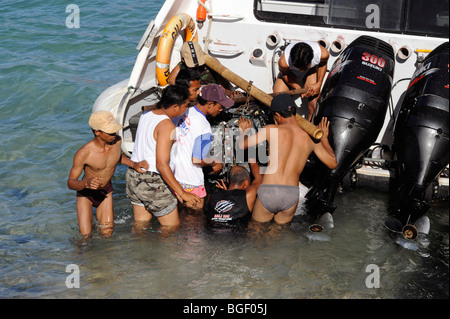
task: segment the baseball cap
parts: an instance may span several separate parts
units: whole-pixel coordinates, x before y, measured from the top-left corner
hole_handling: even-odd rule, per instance
[[[192,41],[188,41],[183,43],[181,50],[181,55],[185,62],[186,66],[190,68],[195,67],[201,66],[205,64],[205,60],[203,55],[203,51],[198,42]]]
[[[270,110],[272,113],[275,112],[282,112],[291,108],[296,108],[296,105],[291,95],[285,94],[280,94],[278,95],[277,95],[273,98],[271,103]]]
[[[212,101],[220,103],[222,106],[228,108],[234,105],[234,101],[227,96],[224,89],[219,85],[215,84],[209,84],[201,88],[201,97],[206,100],[208,101]]]
[[[108,111],[105,111],[101,110],[103,111],[98,111],[91,114],[89,121],[89,126],[94,130],[99,130],[109,134],[115,133],[121,129],[123,127],[118,123],[117,123],[112,113]]]

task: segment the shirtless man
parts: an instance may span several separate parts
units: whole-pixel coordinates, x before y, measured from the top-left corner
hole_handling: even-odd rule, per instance
[[[181,116],[187,109],[190,94],[187,87],[176,85],[170,85],[164,89],[161,99],[157,105],[157,109],[144,113],[140,118],[136,133],[136,137],[131,160],[138,161],[146,160],[150,166],[145,174],[138,174],[134,171],[129,169],[126,174],[126,192],[132,203],[137,232],[147,226],[154,215],[166,232],[173,230],[180,224],[177,206],[177,197],[173,194],[173,190],[179,196],[180,200],[190,205],[197,205],[200,199],[197,195],[185,192],[174,176],[170,163],[172,147],[175,141],[175,126],[172,121],[176,117]]]
[[[258,191],[258,195],[252,215],[253,220],[260,222],[267,222],[273,219],[279,224],[284,224],[291,221],[297,208],[299,197],[299,178],[310,154],[314,152],[321,161],[330,169],[334,169],[337,165],[336,157],[327,139],[329,123],[325,117],[318,126],[324,133],[320,142],[315,143],[306,132],[299,127],[295,118],[296,107],[292,97],[286,94],[281,94],[274,97],[271,104],[271,111],[276,124],[266,126],[250,137],[246,134],[251,127],[251,121],[242,117],[239,121],[239,148],[244,149],[266,141],[269,145],[269,163]]]
[[[134,169],[141,174],[145,171],[141,168],[148,168],[148,164],[144,161],[137,163],[132,161],[124,155],[121,155],[121,146],[122,140],[115,134],[122,126],[115,121],[113,114],[107,111],[98,111],[91,115],[89,122],[94,134],[94,139],[87,143],[81,148],[76,153],[73,160],[73,165],[70,171],[67,184],[68,188],[77,191],[77,213],[79,226],[81,235],[85,238],[89,238],[91,234],[93,214],[93,207],[96,207],[96,213],[101,229],[101,234],[107,237],[111,236],[113,231],[113,187],[111,181],[118,163],[124,164]],[[80,181],[79,178],[84,170],[84,176]]]
[[[321,86],[327,70],[327,64],[329,57],[329,52],[323,47],[316,42],[306,41],[300,41],[289,44],[280,58],[278,64],[280,72],[274,86],[274,93],[304,88],[308,89],[306,93],[302,94],[302,98],[308,98],[309,115],[308,120],[312,118],[316,105]]]

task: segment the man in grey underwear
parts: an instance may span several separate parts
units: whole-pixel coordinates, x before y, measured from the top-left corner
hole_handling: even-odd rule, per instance
[[[295,103],[291,96],[286,94],[281,94],[274,97],[271,104],[271,110],[275,124],[265,126],[254,135],[248,136],[248,132],[251,127],[250,120],[242,117],[239,121],[239,148],[245,149],[267,141],[269,148],[269,162],[258,191],[258,196],[252,214],[253,221],[262,222],[267,222],[273,219],[279,224],[285,224],[291,221],[297,208],[299,197],[299,178],[310,154],[314,152],[321,161],[330,169],[334,169],[337,165],[335,154],[328,141],[329,123],[325,117],[318,126],[324,133],[320,142],[315,141],[298,125],[295,117],[296,111]]]

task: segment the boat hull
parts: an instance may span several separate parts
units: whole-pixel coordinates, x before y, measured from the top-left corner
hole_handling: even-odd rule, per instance
[[[328,70],[328,80],[338,82],[344,78],[342,70],[345,66],[342,62],[343,52],[352,52],[350,44],[363,35],[369,35],[390,44],[395,52],[395,73],[393,79],[384,81],[383,90],[373,93],[370,88],[375,86],[369,81],[377,82],[376,89],[381,88],[380,81],[375,75],[380,62],[378,54],[373,52],[377,45],[368,45],[357,59],[373,66],[366,76],[360,73],[353,58],[345,61],[353,61],[353,68],[345,68],[347,77],[363,75],[362,79],[357,79],[358,86],[352,86],[347,83],[324,86],[318,111],[325,112],[332,122],[330,139],[334,145],[340,164],[331,174],[327,169],[317,170],[318,165],[312,155],[301,176],[303,185],[313,185],[318,192],[309,192],[323,202],[324,211],[332,210],[334,193],[342,186],[370,187],[378,191],[389,191],[395,175],[395,160],[390,157],[393,141],[395,120],[400,108],[408,83],[405,79],[410,78],[416,67],[428,53],[444,41],[448,41],[448,35],[407,32],[391,32],[387,29],[371,28],[361,25],[357,27],[342,27],[330,20],[326,23],[321,15],[316,24],[311,24],[309,18],[317,18],[311,15],[322,11],[326,14],[333,13],[318,1],[314,4],[309,1],[214,1],[213,12],[208,11],[206,22],[197,24],[198,40],[205,52],[216,59],[223,65],[266,93],[272,92],[274,82],[279,72],[278,61],[286,45],[295,41],[317,41],[329,51],[328,68],[337,64],[341,67]],[[166,0],[154,21],[151,21],[137,48],[139,52],[129,78],[104,91],[94,104],[93,110],[110,110],[124,127],[118,133],[122,139],[122,152],[130,157],[134,146],[135,131],[142,109],[158,102],[162,88],[156,78],[158,44],[165,27],[174,16],[184,12],[194,18],[199,5],[197,1]],[[236,115],[250,116],[256,128],[268,121],[261,119],[261,112],[254,111],[232,114],[236,110],[226,110],[225,118],[217,123],[211,123],[214,131],[214,150],[223,151],[225,164],[223,173],[243,155],[233,149],[229,133],[236,129]],[[180,50],[185,37],[182,30],[174,41],[170,62],[170,70],[180,61]],[[437,186],[440,198],[448,198],[448,174],[442,173],[439,179],[433,181],[433,195]],[[307,99],[296,98],[300,103],[299,114],[309,114]],[[364,15],[368,11],[355,0],[355,10]],[[376,134],[376,142],[365,152]],[[285,13],[292,14],[292,19],[285,20]],[[384,109],[389,95],[388,112]],[[378,119],[379,114],[384,114],[384,119]],[[331,184],[331,192],[325,187]],[[267,160],[263,153],[262,162]],[[363,56],[364,52],[372,54]],[[372,105],[375,100],[377,107]],[[239,6],[239,12],[234,11]]]

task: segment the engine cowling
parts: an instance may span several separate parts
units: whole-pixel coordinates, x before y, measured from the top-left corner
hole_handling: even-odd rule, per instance
[[[392,201],[389,209],[391,214],[398,218],[404,224],[409,220],[413,222],[425,213],[431,205],[431,200],[427,194],[427,190],[431,182],[436,179],[449,163],[449,41],[434,49],[416,70],[412,77],[396,120],[393,149],[397,156],[397,189],[392,195]]]
[[[367,36],[361,36],[352,42],[337,59],[333,65],[324,85],[317,104],[317,114],[314,120],[315,124],[319,123],[322,117],[327,117],[330,122],[329,141],[336,155],[338,166],[333,170],[329,170],[318,162],[315,170],[322,170],[308,194],[306,206],[309,213],[320,214],[334,211],[335,207],[332,203],[337,189],[344,176],[377,139],[384,122],[390,96],[395,63],[392,45],[378,39]]]

